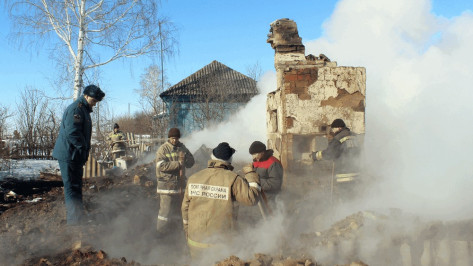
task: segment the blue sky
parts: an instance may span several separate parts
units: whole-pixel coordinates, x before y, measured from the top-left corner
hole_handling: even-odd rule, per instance
[[[338,2],[333,0],[293,1],[256,1],[252,0],[226,1],[219,0],[203,1],[162,1],[162,14],[170,18],[178,28],[179,49],[180,53],[165,64],[166,72],[170,83],[175,84],[212,61],[217,60],[236,70],[246,74],[246,67],[259,63],[263,71],[274,71],[273,60],[274,51],[266,41],[270,23],[276,19],[285,18],[293,19],[298,25],[299,33],[305,42],[319,38],[323,33],[323,23],[330,18]],[[49,82],[55,78],[55,67],[48,57],[49,53],[45,45],[41,49],[19,48],[7,39],[10,28],[10,23],[3,5],[0,14],[0,54],[3,62],[0,66],[0,81],[2,85],[2,91],[8,90],[9,97],[0,97],[0,104],[8,107],[13,111],[16,107],[15,103],[19,101],[19,92],[27,86],[38,88],[53,96],[56,92],[49,88]],[[152,62],[148,59],[143,58],[130,61],[119,61],[102,68],[101,86],[107,94],[107,100],[115,115],[127,113],[129,105],[132,113],[139,110],[138,97],[132,90],[139,88],[140,76]],[[436,0],[432,2],[432,13],[449,18],[460,15],[464,10],[473,10],[473,1],[458,1]]]

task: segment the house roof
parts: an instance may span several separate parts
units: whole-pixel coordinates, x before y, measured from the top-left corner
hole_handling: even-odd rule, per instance
[[[217,101],[225,99],[225,100],[238,98],[242,98],[246,101],[258,93],[255,80],[242,74],[215,60],[199,70],[171,87],[167,90],[160,94],[161,98],[181,98],[196,100],[210,97]]]

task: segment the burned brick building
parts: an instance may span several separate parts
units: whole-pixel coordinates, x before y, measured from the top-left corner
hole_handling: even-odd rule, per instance
[[[277,74],[277,90],[267,95],[267,127],[268,147],[274,150],[275,156],[279,157],[286,171],[290,173],[309,166],[312,162],[308,155],[313,151],[324,149],[328,143],[327,136],[330,130],[329,126],[334,119],[341,118],[354,133],[359,134],[361,139],[365,131],[365,110],[366,70],[362,67],[341,67],[322,54],[318,57],[311,55],[305,55],[305,48],[299,36],[296,23],[289,19],[280,19],[272,23],[267,41],[275,51],[275,67]],[[291,179],[291,174],[286,176]]]

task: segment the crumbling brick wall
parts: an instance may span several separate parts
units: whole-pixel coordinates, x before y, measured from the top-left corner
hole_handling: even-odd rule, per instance
[[[312,163],[309,157],[310,152],[322,149],[327,145],[327,135],[329,131],[329,126],[334,119],[341,118],[353,132],[362,135],[365,131],[366,70],[362,67],[340,67],[322,54],[318,57],[311,55],[305,56],[305,49],[297,32],[297,26],[294,21],[287,19],[281,19],[272,23],[268,41],[275,50],[275,66],[277,74],[277,90],[267,95],[267,119],[268,147],[275,151],[275,155],[279,157],[285,169],[290,171],[303,165]]]

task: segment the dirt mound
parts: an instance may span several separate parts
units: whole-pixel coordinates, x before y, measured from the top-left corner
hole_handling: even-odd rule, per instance
[[[43,257],[27,259],[22,265],[32,265],[36,266],[55,265],[87,265],[108,266],[115,265],[113,266],[130,265],[141,265],[133,261],[128,263],[126,259],[122,257],[121,259],[112,259],[108,257],[107,253],[101,250],[97,251],[91,250],[91,248],[85,248],[83,249],[71,250],[67,250],[58,254],[45,256]]]
[[[87,224],[76,227],[66,226],[63,190],[59,177],[50,176],[46,179],[31,181],[5,180],[2,184],[0,223],[0,260],[3,264],[44,265],[136,265],[140,263],[148,265],[162,264],[185,265],[190,264],[184,233],[178,224],[170,235],[158,237],[155,232],[156,220],[159,203],[156,193],[155,166],[151,163],[125,171],[118,170],[105,177],[85,179],[83,187],[84,201],[89,220]],[[448,236],[453,240],[471,241],[471,221],[460,222],[425,224],[413,217],[395,211],[387,215],[366,211],[356,212],[330,225],[326,230],[315,232],[314,228],[320,228],[317,217],[326,216],[324,212],[315,211],[314,204],[325,206],[329,197],[325,194],[285,190],[281,197],[286,204],[284,227],[265,233],[271,235],[280,230],[276,239],[278,251],[274,254],[257,254],[251,259],[232,256],[217,262],[216,265],[367,265],[361,262],[346,263],[352,261],[364,261],[397,262],[403,257],[421,257],[425,240],[432,241],[432,246]],[[365,241],[365,236],[374,236],[383,240],[374,246]],[[310,180],[304,183],[304,191],[310,191],[316,184]],[[367,253],[367,247],[374,247],[380,258],[373,258],[373,253]],[[256,222],[246,221],[247,228],[255,227]],[[399,253],[408,246],[410,255]],[[244,218],[248,218],[241,214],[239,220],[245,228]],[[73,249],[79,239],[82,249]],[[237,251],[228,254],[242,254]]]
[[[242,260],[236,256],[231,256],[221,261],[215,263],[216,266],[245,266],[249,265],[254,266],[267,266],[271,265],[284,266],[293,266],[297,265],[312,266],[318,265],[310,259],[294,259],[290,257],[286,258],[274,258],[268,255],[258,253],[254,255],[254,259],[247,261]]]
[[[89,218],[89,223],[76,229],[66,225],[64,200],[62,182],[55,180],[33,180],[29,181],[13,180],[8,180],[1,182],[3,191],[13,191],[16,196],[3,197],[2,205],[3,211],[0,215],[0,257],[5,264],[18,264],[23,262],[25,258],[41,257],[52,254],[59,254],[57,260],[60,262],[65,253],[59,253],[72,247],[79,230],[82,237],[83,242],[92,244],[96,249],[110,246],[111,240],[104,236],[116,234],[116,225],[121,215],[126,212],[130,219],[141,217],[140,221],[123,221],[124,226],[130,224],[129,228],[121,233],[120,240],[127,246],[125,238],[133,242],[153,229],[154,214],[157,207],[155,188],[153,186],[153,179],[150,173],[154,169],[148,169],[149,165],[138,166],[135,170],[123,172],[116,176],[109,176],[98,178],[84,179],[83,192],[84,202]],[[143,181],[143,185],[134,185],[132,176],[139,175]],[[151,228],[141,234],[135,233],[143,227]],[[48,261],[55,265],[55,260],[49,257]],[[73,254],[73,258],[77,258],[78,254],[76,250]],[[148,213],[142,209],[149,209]],[[62,260],[63,264],[69,264]]]
[[[88,223],[82,226],[72,227],[66,225],[64,199],[61,177],[49,175],[45,178],[33,181],[8,180],[2,183],[3,195],[1,205],[5,207],[0,215],[0,258],[4,264],[41,265],[138,265],[138,262],[149,265],[161,264],[186,265],[190,263],[185,238],[182,228],[176,227],[173,233],[166,236],[157,237],[155,233],[155,224],[159,201],[155,193],[156,185],[154,164],[139,165],[127,171],[118,170],[112,171],[106,177],[84,179],[83,190],[84,203],[89,219]],[[219,265],[316,265],[315,260],[307,257],[295,249],[287,247],[284,257],[256,254],[254,259],[245,261],[233,256],[217,263]],[[13,190],[16,196],[4,196]],[[78,240],[83,248],[75,249]]]

